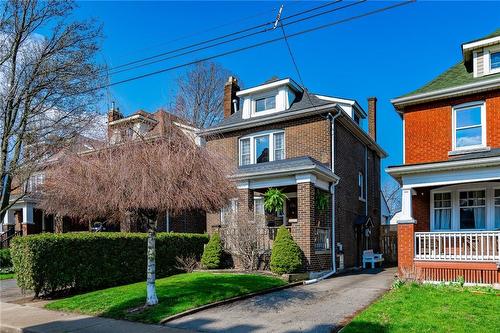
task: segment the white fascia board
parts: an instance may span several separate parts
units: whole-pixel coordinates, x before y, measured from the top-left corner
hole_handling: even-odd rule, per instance
[[[431,92],[418,94],[406,97],[402,97],[390,100],[391,102],[396,108],[405,106],[409,104],[417,102],[421,103],[422,102],[444,98],[452,97],[457,95],[461,95],[469,93],[473,93],[489,89],[500,88],[500,78],[496,78],[489,80],[485,80],[455,87],[437,90]]]
[[[278,176],[295,176],[299,174],[311,173],[317,175],[326,180],[335,182],[340,179],[338,176],[332,173],[329,169],[323,171],[323,168],[313,165],[314,166],[288,168],[276,170],[264,171],[266,170],[260,171],[245,173],[230,176],[229,178],[235,180],[259,179],[272,178]]]
[[[361,116],[361,118],[366,118],[367,114],[367,113],[359,104],[356,100],[347,99],[334,97],[331,96],[319,95],[316,94],[315,96],[321,99],[341,104],[347,104],[353,107]]]
[[[302,92],[303,90],[302,89],[296,82],[289,78],[285,79],[284,79],[277,81],[246,89],[236,92],[236,96],[238,96],[238,97],[247,95],[267,90],[286,85],[290,86],[292,89],[298,92]]]
[[[462,47],[462,52],[466,51],[471,50],[490,45],[500,43],[500,36],[495,36],[497,37],[493,37],[473,42],[463,44]]]
[[[385,169],[385,171],[394,177],[417,173],[421,173],[441,171],[446,171],[459,169],[476,168],[495,166],[500,166],[500,155],[495,157],[481,158],[467,160],[447,161],[443,162],[414,165],[391,167]]]

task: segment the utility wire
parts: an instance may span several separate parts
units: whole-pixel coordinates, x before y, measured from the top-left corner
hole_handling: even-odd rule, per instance
[[[90,89],[84,92],[85,93],[125,83],[156,75],[198,63],[204,61],[206,61],[237,53],[261,46],[279,41],[285,39],[282,37],[272,39],[228,51],[189,62],[140,75]],[[322,25],[307,29],[288,35],[288,39],[298,36],[327,28],[344,23],[383,12],[415,2],[415,0],[407,0],[399,3],[363,13],[340,20],[327,23]]]
[[[208,43],[223,39],[246,32],[254,30],[260,28],[268,26],[275,21],[270,21],[261,24],[230,33],[210,39],[196,43],[172,50],[164,52],[151,56],[136,60],[120,65],[114,67],[109,69],[111,71],[149,60],[157,58],[166,55],[181,51]],[[339,2],[344,0],[336,0],[319,6],[311,8],[307,10],[296,13],[282,19],[284,20],[289,19],[298,16],[303,15],[312,11],[324,8],[324,7],[332,5]],[[266,28],[265,31],[269,31]]]
[[[160,59],[154,60],[134,66],[109,73],[109,75],[114,75],[119,73],[128,71],[168,60],[189,54],[218,46],[229,43],[246,38],[270,31],[273,29],[265,28],[264,29],[254,32],[223,41],[201,47],[181,53]],[[326,11],[302,18],[286,23],[283,25],[280,19],[280,23],[282,26],[286,26],[294,24],[314,18],[323,15],[336,11],[357,5],[367,1],[368,0],[361,0],[356,2],[355,2]]]

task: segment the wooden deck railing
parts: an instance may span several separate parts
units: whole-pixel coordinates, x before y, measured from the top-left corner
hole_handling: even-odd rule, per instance
[[[479,261],[483,262],[490,261],[496,262],[500,261],[500,231],[480,231],[476,232],[415,232],[415,260],[456,261]]]

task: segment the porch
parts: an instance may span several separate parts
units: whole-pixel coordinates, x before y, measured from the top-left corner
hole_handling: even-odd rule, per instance
[[[239,196],[232,201],[230,206],[222,211],[219,218],[213,215],[207,216],[207,223],[211,229],[215,228],[219,231],[227,246],[236,249],[242,245],[242,228],[251,228],[250,233],[256,237],[256,250],[262,258],[260,268],[265,268],[270,258],[271,251],[278,229],[282,226],[286,227],[303,252],[304,260],[304,269],[311,271],[321,271],[330,270],[332,266],[332,227],[331,185],[339,179],[325,166],[319,162],[307,157],[242,166],[232,178],[237,182]],[[279,189],[286,197],[282,212],[269,212],[264,209],[265,194],[269,188]],[[318,208],[318,201],[320,197],[326,198],[326,203],[323,208]]]
[[[462,158],[445,162],[388,168],[388,172],[402,184],[402,214],[398,221],[398,265],[401,275],[410,272],[420,279],[430,281],[456,281],[460,275],[469,283],[489,284],[500,283],[500,161],[495,157],[476,159],[468,159]]]

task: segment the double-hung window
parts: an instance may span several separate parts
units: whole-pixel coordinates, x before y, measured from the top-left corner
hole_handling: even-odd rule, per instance
[[[445,192],[443,193],[434,193],[433,203],[434,225],[434,230],[446,230],[451,229],[452,205],[451,192]]]
[[[247,139],[241,139],[240,142],[240,165],[246,165],[251,164],[251,145],[250,138],[245,138]]]
[[[281,160],[285,158],[285,139],[283,130],[278,132],[264,133],[260,133],[247,137],[241,138],[239,142],[239,155],[240,165],[246,165]]]
[[[500,229],[500,189],[495,189],[494,192],[494,212],[495,220],[494,225],[495,229]]]
[[[454,129],[453,138],[453,150],[461,150],[482,147],[486,147],[486,138],[485,109],[484,102],[478,102],[474,103],[470,103],[459,106],[453,107],[453,125]]]
[[[490,72],[495,72],[500,71],[500,51],[496,51],[498,52],[490,53]]]
[[[255,100],[255,112],[260,112],[275,109],[276,105],[276,96],[272,95],[274,96],[263,97],[265,98],[260,98]]]
[[[220,216],[221,225],[227,225],[236,222],[237,208],[238,204],[238,200],[236,199],[231,199],[228,206],[225,207],[221,209]]]
[[[478,190],[476,191],[463,191],[459,192],[459,206],[460,208],[459,213],[460,229],[484,229],[486,226],[486,190]]]

